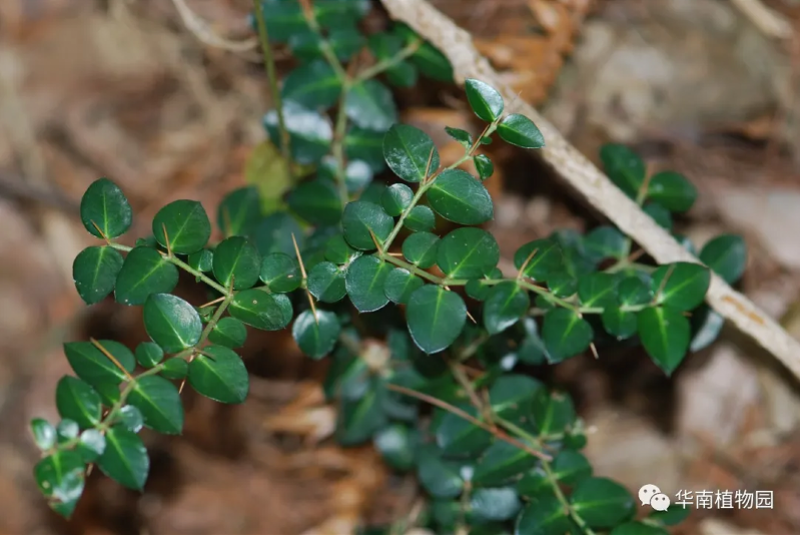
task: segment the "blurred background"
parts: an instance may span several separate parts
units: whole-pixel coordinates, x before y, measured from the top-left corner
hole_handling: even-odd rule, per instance
[[[413,478],[389,474],[372,448],[341,449],[328,440],[335,413],[324,404],[319,384],[325,366],[302,357],[288,333],[251,334],[243,354],[253,377],[249,401],[230,408],[188,394],[186,432],[179,438],[144,433],[152,456],[151,478],[143,494],[129,492],[95,472],[73,519],[67,523],[50,513],[30,474],[38,454],[26,427],[33,416],[56,420],[54,384],[70,370],[60,344],[89,336],[118,339],[132,346],[145,338],[139,311],[104,302],[87,309],[72,285],[72,260],[81,249],[94,243],[79,221],[77,209],[82,192],[101,175],[116,181],[130,198],[135,214],[133,237],[149,232],[149,219],[164,203],[181,198],[200,199],[211,214],[226,191],[251,183],[271,192],[261,116],[270,107],[266,80],[247,20],[249,0],[1,0],[0,19],[0,535],[348,534],[358,522],[384,523],[407,513],[419,496]],[[800,0],[435,0],[434,4],[475,35],[477,46],[525,100],[539,108],[592,161],[606,142],[628,143],[645,157],[653,170],[671,169],[684,173],[700,190],[699,202],[675,227],[699,245],[720,231],[744,234],[751,257],[740,289],[800,338]],[[598,471],[636,489],[649,482],[674,495],[679,490],[773,490],[774,509],[698,510],[676,533],[699,535],[780,535],[800,532],[800,402],[794,381],[754,344],[726,326],[719,342],[689,357],[670,381],[638,349],[577,357],[551,369],[552,381],[571,392],[590,428],[588,455]],[[496,203],[493,231],[507,259],[518,246],[558,228],[588,229],[603,220],[536,160],[507,148],[491,152],[499,171],[488,181]],[[458,88],[428,83],[397,93],[404,120],[426,130],[444,146],[443,126],[469,126],[473,118]],[[367,23],[381,28],[388,20],[377,4]],[[282,73],[292,62],[279,54]],[[196,30],[199,20],[209,22],[208,31]]]

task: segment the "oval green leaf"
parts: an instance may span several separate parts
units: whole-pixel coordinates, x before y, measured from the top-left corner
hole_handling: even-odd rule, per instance
[[[87,231],[98,238],[113,239],[123,234],[130,228],[132,221],[132,210],[127,199],[119,187],[106,178],[101,178],[92,183],[82,197],[80,207],[80,216],[83,224]]]
[[[434,285],[425,285],[412,293],[408,301],[406,316],[410,334],[416,345],[426,353],[431,354],[441,351],[451,345],[462,331],[466,321],[467,310],[463,300],[459,295]]]
[[[245,343],[247,335],[247,330],[244,324],[240,321],[232,317],[224,317],[219,320],[209,334],[208,338],[210,342],[234,349],[240,347]]]
[[[603,164],[605,170],[611,180],[624,192],[630,197],[635,199],[643,184],[646,174],[646,168],[642,159],[634,152],[626,146],[618,144],[606,144],[600,148],[600,158]]]
[[[410,235],[404,241],[402,247],[403,256],[412,264],[423,269],[427,269],[431,267],[435,264],[438,250],[439,241],[439,237],[429,232],[419,232]]]
[[[697,199],[698,192],[694,185],[690,182],[682,175],[676,172],[670,171],[658,172],[650,178],[648,186],[647,198],[659,204],[665,208],[673,212],[685,212],[689,210]]]
[[[221,403],[234,404],[242,403],[246,398],[249,390],[249,380],[247,371],[240,357],[232,350],[224,346],[212,345],[207,347],[189,363],[188,376],[189,383],[199,394]]]
[[[234,290],[244,290],[253,287],[259,279],[261,268],[261,259],[257,250],[246,238],[239,236],[233,236],[222,241],[215,249],[213,259],[213,273],[215,277],[224,287],[229,288],[232,281]]]
[[[136,347],[135,354],[136,361],[145,368],[151,368],[157,365],[163,360],[164,354],[163,350],[160,346],[153,342],[142,342]]]
[[[293,70],[285,77],[281,91],[281,97],[287,101],[293,101],[308,108],[325,110],[335,104],[339,97],[342,89],[342,83],[336,72],[326,60],[320,59],[312,61]]]
[[[383,140],[383,154],[386,162],[391,170],[400,178],[412,183],[419,182],[438,169],[440,164],[440,156],[431,138],[423,131],[413,126],[402,124],[396,124],[389,129]]]
[[[136,247],[128,253],[118,274],[115,286],[115,300],[119,303],[127,305],[142,305],[151,294],[171,292],[177,285],[179,276],[177,268],[166,260],[157,250],[147,247]]]
[[[437,254],[437,263],[449,279],[460,279],[479,278],[490,272],[498,264],[500,256],[499,247],[494,237],[486,231],[478,228],[465,227],[457,229],[447,234],[439,243]]]
[[[228,311],[232,316],[246,324],[261,330],[270,331],[276,331],[282,329],[288,325],[292,318],[293,310],[291,302],[287,296],[281,294],[275,295],[269,294],[259,289],[251,289],[236,293],[231,303]]]
[[[658,366],[669,376],[682,361],[689,347],[691,330],[689,321],[680,311],[667,306],[648,308],[640,312],[637,319],[637,329],[644,348]]]
[[[330,262],[325,261],[317,264],[308,273],[307,287],[309,292],[320,301],[328,303],[333,303],[342,300],[347,293],[344,273],[340,267]]]
[[[699,256],[700,260],[729,284],[737,282],[743,274],[747,261],[747,249],[743,238],[739,235],[727,234],[715,237],[704,246]]]
[[[184,418],[184,411],[178,390],[170,381],[158,376],[145,376],[136,380],[128,398],[128,402],[139,410],[143,417],[144,426],[164,434],[180,434],[183,428]]]
[[[362,256],[354,261],[348,268],[345,279],[347,293],[355,307],[362,313],[372,312],[384,307],[390,301],[384,292],[387,277],[392,270],[392,266],[374,256]]]
[[[523,148],[532,149],[545,147],[544,137],[536,125],[528,118],[519,114],[510,114],[503,119],[497,128],[498,135],[505,141],[510,144]]]
[[[123,369],[119,368],[105,353],[92,343],[84,341],[64,343],[64,349],[68,362],[78,377],[96,388],[110,384],[115,386],[127,378],[125,372],[132,372],[135,368],[136,362],[133,353],[126,347],[118,342],[109,340],[98,340],[97,344],[114,357]]]
[[[405,184],[398,183],[390,185],[382,195],[381,203],[387,214],[393,217],[399,216],[410,204],[415,193]]]
[[[102,404],[100,396],[91,385],[76,377],[64,376],[58,383],[56,387],[56,404],[59,414],[62,418],[74,420],[82,429],[93,427],[100,422],[102,410]]]
[[[382,207],[374,203],[364,201],[350,202],[345,208],[342,218],[344,236],[350,246],[363,251],[371,251],[376,249],[375,240],[380,244],[388,237],[394,226],[394,220],[384,211]]]
[[[347,117],[357,126],[366,129],[384,131],[389,129],[397,120],[397,109],[391,91],[379,81],[373,79],[369,79],[352,86],[345,97],[344,109]]]
[[[76,257],[72,265],[73,280],[77,291],[82,300],[89,305],[102,301],[106,297],[114,290],[117,278],[124,261],[122,255],[114,249],[108,246],[91,246],[80,252]]]
[[[54,511],[66,517],[71,516],[83,492],[85,484],[85,472],[86,466],[78,453],[74,451],[67,451],[61,450],[41,459],[34,468],[34,476],[40,492],[47,498],[48,504]]]
[[[302,282],[302,276],[297,263],[294,258],[282,253],[273,253],[265,256],[262,261],[259,277],[267,286],[270,291],[274,293],[287,293],[293,291],[299,287]]]
[[[317,309],[315,314],[310,310],[303,311],[295,320],[292,331],[295,340],[303,353],[314,359],[320,359],[332,351],[341,331],[341,326],[339,320],[335,314],[328,311]]]
[[[144,324],[147,335],[167,353],[175,353],[191,347],[199,342],[202,330],[202,322],[196,309],[186,301],[176,296],[169,294],[153,294],[146,300],[143,311]]]
[[[624,521],[632,519],[636,510],[636,506],[633,496],[623,487],[610,479],[597,477],[582,480],[576,487],[570,497],[570,502],[576,513],[592,528],[611,528]]]
[[[170,249],[174,254],[190,254],[200,250],[206,245],[211,234],[211,225],[206,212],[200,202],[189,200],[177,200],[166,205],[155,215],[152,225],[152,231],[159,244]]]
[[[394,303],[399,304],[406,304],[412,293],[422,286],[424,283],[422,279],[412,274],[407,270],[403,268],[395,268],[389,272],[386,278],[384,286],[384,291],[387,298]]]
[[[150,466],[150,461],[145,447],[138,435],[121,426],[114,426],[106,432],[106,448],[97,463],[102,472],[107,476],[128,488],[135,490],[142,490],[147,479]]]
[[[501,115],[504,109],[504,104],[503,99],[498,91],[486,83],[476,79],[467,79],[464,86],[467,98],[471,108],[479,118],[487,122],[493,122]]]
[[[493,206],[491,198],[488,192],[481,182],[465,171],[458,169],[452,169],[445,171],[437,177],[427,193],[427,198],[430,205],[437,213],[447,220],[464,225],[475,225],[485,223],[493,218]]]
[[[542,327],[542,336],[549,356],[548,360],[552,363],[560,362],[566,359],[577,355],[589,348],[594,335],[592,328],[587,321],[571,310],[563,308],[555,308],[545,314]]]
[[[435,213],[427,206],[421,205],[417,205],[409,212],[403,223],[405,227],[414,232],[424,232],[432,230],[435,225]]]
[[[676,311],[688,311],[698,306],[703,302],[710,283],[710,272],[708,268],[699,264],[684,262],[661,265],[652,275],[651,288],[656,296],[656,303],[667,305]]]
[[[521,288],[514,282],[504,282],[493,287],[489,292],[483,306],[483,318],[484,324],[489,334],[497,334],[512,326],[525,314],[530,306],[530,298],[527,291]]]

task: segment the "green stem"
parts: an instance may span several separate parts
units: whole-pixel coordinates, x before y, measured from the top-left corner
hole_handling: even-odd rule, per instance
[[[422,40],[415,40],[404,47],[393,56],[382,60],[367,68],[360,72],[354,79],[354,83],[358,83],[374,77],[397,65],[407,58],[411,56],[418,50],[422,43]]]

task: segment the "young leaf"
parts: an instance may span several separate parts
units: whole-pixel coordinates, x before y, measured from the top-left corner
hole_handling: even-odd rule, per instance
[[[715,237],[706,244],[699,255],[699,259],[728,283],[733,284],[741,278],[747,262],[747,252],[746,245],[742,237],[737,235],[728,234]]]
[[[497,128],[498,135],[505,141],[510,144],[523,148],[533,149],[537,148],[541,148],[545,146],[545,142],[542,134],[536,125],[528,118],[519,114],[512,114],[505,117],[500,123]]]
[[[571,310],[564,308],[556,308],[547,312],[544,317],[542,329],[542,336],[548,352],[550,363],[556,363],[577,355],[588,349],[594,335],[592,328],[587,321]]]
[[[105,437],[101,432],[96,429],[88,429],[81,433],[76,449],[84,462],[94,462],[104,453],[106,444]]]
[[[690,322],[680,311],[668,306],[646,308],[638,314],[638,333],[644,347],[657,365],[669,376],[677,367],[683,359],[689,346],[690,338]]]
[[[437,256],[439,241],[439,237],[431,233],[425,232],[420,232],[409,235],[403,242],[402,251],[404,257],[412,264],[423,269],[427,269],[431,267],[435,264]]]
[[[483,318],[484,324],[489,334],[497,334],[512,326],[525,314],[530,306],[530,299],[527,291],[521,288],[514,282],[504,282],[493,287],[488,294],[483,306]]]
[[[160,346],[153,342],[142,342],[136,347],[135,354],[136,361],[145,368],[151,368],[157,365],[163,360],[164,354],[163,350]]]
[[[346,115],[355,125],[365,129],[378,130],[388,130],[397,120],[397,109],[391,91],[381,83],[374,79],[370,79],[353,85],[346,95],[344,105]]]
[[[494,171],[494,164],[485,154],[479,154],[473,157],[473,161],[479,176],[481,180],[485,180],[489,178],[493,175]]]
[[[647,194],[648,199],[656,202],[667,209],[673,212],[685,212],[689,210],[696,200],[698,192],[696,188],[681,174],[671,171],[658,172],[650,178]]]
[[[289,133],[291,154],[298,164],[305,165],[318,163],[325,155],[329,153],[333,136],[333,127],[329,118],[317,111],[306,108],[293,101],[285,101],[283,105],[283,112],[286,128]],[[263,122],[271,140],[278,148],[282,147],[277,110],[273,110],[264,115]]]
[[[308,274],[307,286],[309,291],[314,297],[323,302],[332,303],[339,301],[347,294],[345,279],[345,275],[338,265],[326,261],[318,264],[312,268]]]
[[[499,92],[492,87],[485,83],[476,79],[467,79],[465,82],[465,90],[470,106],[478,117],[487,122],[492,122],[502,115],[504,108],[504,104],[503,99]]]
[[[607,144],[600,148],[600,157],[606,172],[611,180],[624,192],[630,197],[635,199],[644,181],[646,174],[646,169],[645,164],[639,156],[626,146],[617,144]]]
[[[412,293],[408,301],[406,316],[410,334],[416,345],[426,353],[431,354],[441,351],[451,345],[461,332],[465,324],[467,309],[462,299],[459,295],[434,285],[425,285]]]
[[[102,472],[107,476],[128,488],[135,490],[142,490],[147,479],[150,466],[150,461],[145,447],[138,435],[121,426],[115,426],[106,431],[106,448],[97,463]]]
[[[293,291],[299,287],[302,282],[302,275],[295,259],[283,253],[273,253],[263,257],[259,279],[264,282],[269,290],[274,293],[287,293]]]
[[[164,247],[168,247],[174,254],[189,254],[201,250],[206,244],[211,234],[211,226],[208,216],[200,202],[188,200],[178,200],[168,204],[159,210],[153,219],[152,231],[158,243]]]
[[[229,307],[230,315],[246,324],[261,330],[270,331],[276,331],[282,329],[288,325],[292,318],[293,310],[291,302],[287,296],[280,294],[276,295],[266,293],[259,289],[251,289],[236,293]]]
[[[157,250],[147,247],[136,247],[128,253],[117,277],[115,288],[115,300],[119,303],[127,305],[142,305],[152,293],[170,293],[177,285],[179,276],[177,268],[166,260]]]
[[[524,269],[523,274],[528,277],[538,281],[545,280],[553,273],[563,271],[564,260],[561,247],[556,240],[549,238],[545,238],[529,242],[518,249],[514,256],[514,264],[517,269]]]
[[[405,227],[414,232],[424,232],[432,230],[435,225],[435,215],[431,209],[427,206],[421,205],[417,205],[409,212],[403,223]]]
[[[688,311],[698,306],[703,302],[710,283],[710,271],[705,267],[699,264],[683,262],[661,265],[652,275],[651,287],[656,297],[656,303],[667,305],[677,311]]]
[[[93,235],[99,238],[113,239],[123,234],[130,228],[132,221],[132,211],[127,199],[119,187],[105,177],[93,182],[83,195],[80,206],[80,217],[85,228]]]
[[[322,58],[300,66],[288,74],[284,80],[281,90],[281,97],[286,101],[293,101],[309,109],[319,109],[323,111],[334,105],[339,98],[342,88],[341,80],[331,65]]]
[[[470,148],[474,142],[471,134],[465,130],[451,127],[445,125],[444,129],[447,134],[466,148]]]
[[[217,215],[217,224],[224,236],[246,235],[257,222],[261,214],[259,192],[256,186],[246,186],[232,191],[226,195],[218,206]]]
[[[202,322],[196,309],[186,301],[176,296],[169,294],[152,294],[144,304],[143,314],[145,330],[152,340],[156,343],[167,353],[176,353],[193,346],[200,340],[202,329]]]
[[[102,410],[102,404],[100,396],[89,384],[75,377],[65,376],[58,383],[56,389],[56,404],[59,414],[62,418],[74,420],[83,428],[87,428],[95,426],[100,422]]]
[[[394,303],[399,304],[406,304],[412,293],[424,284],[422,279],[412,274],[406,269],[398,267],[390,271],[386,278],[384,285],[384,292],[387,298]]]
[[[372,312],[384,307],[389,300],[384,291],[388,274],[392,270],[392,266],[372,255],[359,257],[348,267],[345,280],[347,293],[356,309],[362,313]]]
[[[114,362],[92,343],[82,341],[65,343],[64,348],[68,362],[78,377],[97,389],[105,384],[117,385],[126,378],[125,372],[119,369]],[[98,343],[120,363],[126,371],[133,372],[136,363],[134,355],[128,348],[117,342],[108,340],[99,340]]]
[[[454,169],[445,171],[437,177],[427,194],[427,198],[430,205],[437,213],[446,219],[464,225],[475,225],[487,222],[493,218],[493,206],[491,198],[483,184],[468,173],[459,169]]]
[[[80,252],[74,260],[72,269],[74,284],[79,295],[86,304],[90,305],[101,301],[113,291],[117,277],[123,265],[123,257],[119,252],[108,246],[91,246]]]
[[[50,449],[56,443],[56,432],[55,427],[46,420],[39,418],[35,418],[30,423],[31,431],[35,442],[38,448],[43,451]]]
[[[457,229],[447,234],[439,243],[437,254],[437,263],[449,279],[468,278],[478,278],[483,276],[493,269],[499,261],[500,254],[498,244],[492,235],[481,229],[469,227]]]
[[[180,434],[183,428],[184,418],[184,411],[178,390],[170,381],[158,376],[145,376],[136,380],[128,398],[129,403],[139,409],[143,417],[144,425],[156,431],[166,434]]]
[[[315,318],[313,311],[307,310],[298,315],[293,326],[292,333],[295,340],[303,353],[316,360],[320,359],[329,353],[333,348],[339,336],[341,329],[340,321],[335,314],[328,311],[317,309]]]
[[[198,393],[215,401],[230,404],[242,403],[246,399],[249,389],[249,380],[247,371],[240,357],[232,350],[226,347],[217,345],[212,345],[204,348],[203,353],[196,356],[189,365],[188,374],[188,382]]]
[[[61,450],[45,457],[37,463],[34,469],[34,476],[39,489],[48,500],[48,505],[55,511],[65,517],[71,516],[83,491],[85,483],[85,464],[77,452]]]
[[[331,181],[318,178],[301,184],[294,188],[290,193],[287,199],[288,206],[298,215],[310,223],[317,225],[337,225],[341,219],[342,203],[339,193],[335,186]]]
[[[570,503],[578,515],[592,528],[610,528],[633,517],[636,510],[636,506],[633,496],[623,487],[617,483],[607,478],[588,478],[580,482],[574,490],[570,498]]]
[[[253,287],[258,280],[261,267],[261,259],[256,248],[252,245],[248,239],[240,236],[234,236],[224,240],[216,247],[213,259],[213,272],[216,279],[227,288],[233,281],[233,288],[237,290],[243,290]]]
[[[220,345],[234,349],[240,347],[245,344],[247,333],[246,328],[242,322],[232,317],[225,317],[220,319],[211,331],[208,337],[209,341],[215,344]]]
[[[412,190],[407,186],[400,183],[396,183],[387,188],[382,197],[382,205],[387,214],[393,217],[399,216],[410,204],[414,194]]]
[[[379,205],[364,201],[350,202],[345,208],[342,218],[342,224],[345,238],[352,247],[365,251],[375,250],[375,239],[380,244],[390,235],[395,222]]]
[[[119,412],[119,423],[126,429],[134,433],[138,433],[144,426],[144,419],[139,409],[132,405],[124,405]],[[182,362],[186,365],[186,361],[182,359],[170,359],[166,364],[173,362]]]
[[[422,181],[426,176],[426,172],[433,173],[439,168],[440,162],[439,153],[430,137],[423,131],[413,126],[402,124],[395,124],[388,131],[383,139],[383,154],[386,162],[391,170],[399,177],[405,181],[413,183]]]

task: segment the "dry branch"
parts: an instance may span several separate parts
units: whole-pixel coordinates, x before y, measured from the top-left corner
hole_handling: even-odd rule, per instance
[[[475,48],[469,33],[455,25],[453,21],[423,0],[381,0],[392,18],[404,22],[444,53],[453,65],[456,81],[461,85],[467,77],[479,79],[499,89],[505,98],[507,111],[523,114],[532,119],[541,130],[547,145],[541,152],[541,156],[565,180],[586,198],[588,202],[604,214],[621,230],[632,238],[660,263],[669,263],[681,261],[701,263],[610,181],[608,177],[578,151],[545,119],[532,107],[521,100],[504,84],[485,58],[480,55]],[[710,306],[769,351],[800,379],[800,343],[785,332],[783,328],[743,295],[733,289],[719,277],[712,273],[711,283],[706,299]]]

